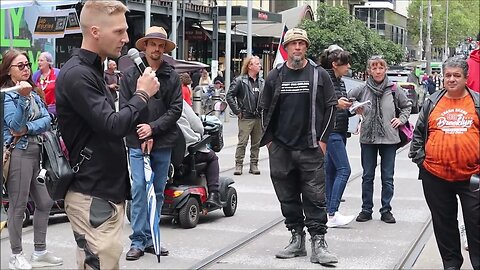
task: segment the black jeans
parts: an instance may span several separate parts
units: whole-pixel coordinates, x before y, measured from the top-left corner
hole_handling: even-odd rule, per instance
[[[282,214],[286,218],[285,222],[286,226],[289,230],[302,228],[306,226],[311,236],[319,234],[324,235],[327,230],[326,224],[327,220],[326,209],[325,194],[324,156],[320,148],[295,151],[287,150],[272,142],[269,149],[270,172],[273,185],[278,199],[281,205]]]
[[[480,200],[479,191],[473,192],[469,189],[469,181],[451,182],[440,178],[432,174],[423,168],[420,168],[420,177],[422,180],[425,198],[431,212],[435,236],[445,270],[449,267],[455,267],[459,270],[464,261],[461,252],[461,244],[457,218],[457,212],[458,208],[457,201],[457,194],[460,199],[466,231],[470,258],[471,263],[474,269],[480,269]]]
[[[210,192],[219,191],[219,166],[218,157],[215,153],[215,152],[211,150],[207,153],[204,153],[199,151],[195,153],[195,162],[197,163],[206,162],[207,164],[207,169],[205,174],[207,182],[208,190]]]

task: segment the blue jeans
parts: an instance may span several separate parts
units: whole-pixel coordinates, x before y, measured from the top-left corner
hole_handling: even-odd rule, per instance
[[[379,152],[381,159],[381,176],[382,186],[381,199],[382,207],[379,209],[381,214],[391,211],[391,207],[390,203],[393,197],[394,191],[394,186],[393,181],[396,151],[397,147],[396,144],[361,144],[361,161],[363,169],[362,184],[362,212],[372,213],[373,203],[373,194],[374,186],[373,182],[375,177],[375,171],[377,164],[377,155]]]
[[[344,134],[334,132],[329,135],[327,146],[327,152],[325,161],[326,179],[326,188],[327,210],[328,214],[332,215],[338,210],[342,196],[351,173],[351,169],[346,150],[346,135]]]
[[[133,233],[129,236],[132,242],[131,246],[141,250],[153,244],[149,224],[147,213],[147,197],[145,176],[144,172],[143,155],[141,149],[129,148],[129,158],[131,170],[132,186],[131,222],[131,225]],[[154,149],[150,155],[152,170],[155,178],[153,183],[156,195],[157,205],[157,211],[160,215],[164,199],[164,191],[167,179],[168,169],[170,164],[171,152],[171,148]]]

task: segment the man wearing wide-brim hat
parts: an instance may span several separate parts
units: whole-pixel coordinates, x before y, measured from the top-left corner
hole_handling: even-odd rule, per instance
[[[171,65],[161,59],[163,54],[171,51],[176,47],[175,43],[167,38],[167,33],[163,27],[153,26],[147,29],[145,36],[139,39],[135,44],[138,49],[144,52],[143,62],[154,70],[160,84],[159,92],[149,100],[148,107],[140,112],[140,120],[127,136],[126,141],[129,152],[129,160],[131,168],[132,187],[131,222],[133,232],[130,236],[132,246],[126,255],[126,260],[137,260],[146,253],[154,253],[152,238],[148,224],[147,209],[147,199],[143,159],[143,152],[150,153],[151,165],[154,177],[153,183],[157,197],[157,208],[160,213],[164,199],[163,195],[167,179],[167,175],[170,162],[171,150],[175,143],[177,135],[176,123],[182,112],[182,97],[180,77]],[[121,81],[120,92],[120,108],[128,106],[127,102],[134,93],[136,89],[137,80],[140,74],[136,67],[132,66],[126,72]],[[168,251],[162,248],[161,255],[167,255]],[[151,151],[144,151],[145,147],[151,148]]]
[[[175,49],[176,48],[176,44],[172,41],[168,39],[167,34],[164,28],[156,26],[152,26],[146,30],[145,36],[141,38],[136,41],[135,45],[139,50],[144,51],[145,51],[147,45],[147,41],[150,39],[154,39],[165,42],[164,53],[168,53]]]

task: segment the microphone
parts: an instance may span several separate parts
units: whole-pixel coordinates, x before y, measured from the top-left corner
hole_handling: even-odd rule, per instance
[[[128,53],[127,53],[129,57],[135,64],[141,75],[145,71],[146,67],[141,58],[138,50],[134,48],[130,48],[132,49],[129,49]]]
[[[17,85],[12,87],[2,88],[1,91],[0,89],[1,93],[5,93],[15,91],[21,90],[22,88],[22,86],[21,85]]]

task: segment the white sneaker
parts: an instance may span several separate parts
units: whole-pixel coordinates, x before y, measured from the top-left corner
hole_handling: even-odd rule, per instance
[[[31,259],[31,266],[34,268],[47,267],[58,266],[63,264],[63,259],[55,256],[50,252],[47,251],[45,254],[38,256],[34,254],[32,254]]]
[[[460,227],[460,234],[462,241],[464,249],[468,251],[468,243],[466,233],[465,225],[463,223]]]
[[[9,262],[9,269],[32,269],[32,267],[31,265],[26,258],[23,252],[22,252],[18,254],[11,255]]]
[[[326,226],[330,228],[347,225],[349,223],[354,219],[354,216],[352,215],[345,216],[339,213],[340,212],[335,212],[335,215],[333,216],[328,216],[328,221],[326,224]]]

